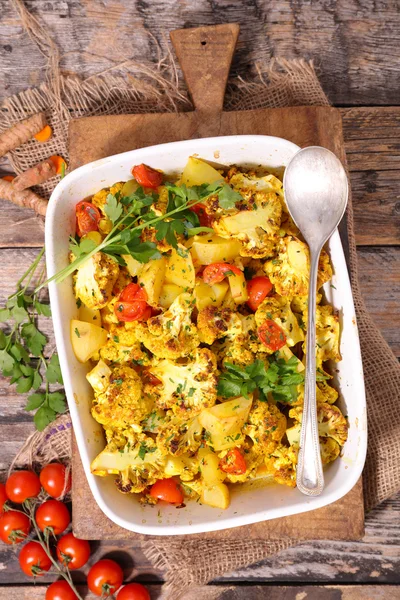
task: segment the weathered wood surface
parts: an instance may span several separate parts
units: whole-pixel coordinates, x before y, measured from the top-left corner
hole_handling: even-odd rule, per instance
[[[218,586],[219,600],[265,600],[266,596],[270,600],[321,600],[321,597],[325,600],[398,600],[400,596],[400,586],[379,586],[375,585],[361,586],[330,585],[326,586],[308,586],[302,585],[293,587],[279,586],[256,586],[244,585],[239,587],[223,586]],[[18,588],[18,600],[44,600],[45,587],[38,582],[35,587],[25,586]],[[0,590],[0,600],[8,600],[15,595],[15,588],[3,586]],[[155,600],[160,597],[160,585],[149,585],[148,589],[152,600]],[[84,586],[78,586],[78,590],[86,600],[94,600],[99,597],[92,595]]]
[[[99,0],[71,1],[38,0],[26,3],[53,31],[63,53],[62,68],[65,73],[94,74],[131,57],[139,61],[157,61],[157,44],[146,34],[149,29],[165,49],[164,35],[170,28],[240,21],[241,33],[231,74],[247,75],[249,66],[256,61],[268,61],[271,56],[315,58],[324,88],[334,104],[351,106],[359,104],[382,105],[398,104],[400,8],[397,1],[293,2],[289,0],[258,1],[245,3],[207,2],[185,3],[156,0],[150,4],[123,0],[104,3]],[[399,203],[400,107],[383,108],[355,108],[342,110],[355,213],[357,243],[369,248],[359,248],[360,277],[365,299],[373,316],[396,353],[400,355],[399,324],[399,247],[399,243],[400,207]],[[350,582],[400,584],[400,494],[366,516],[366,535],[360,543],[324,542],[302,544],[262,563],[226,576],[224,582]],[[22,31],[10,1],[0,0],[0,98],[42,81],[44,59]],[[225,600],[264,598],[291,600],[315,599],[374,600],[400,599],[399,587],[364,585],[358,586],[301,587],[239,587],[223,596]],[[32,429],[30,416],[23,411],[23,400],[3,381],[0,385],[0,469],[4,469]],[[30,213],[1,203],[0,248],[39,247],[44,242],[36,220]],[[95,558],[114,552],[124,552],[127,565],[133,565],[125,553],[129,553],[135,565],[127,574],[131,577],[141,573],[147,582],[158,579],[138,547],[131,543],[128,549],[120,542],[97,545]],[[9,290],[33,255],[30,249],[26,255],[10,252],[5,262],[2,250],[2,290],[5,296],[4,279]],[[8,549],[0,554],[0,582],[28,584],[28,580],[19,571],[16,559]],[[37,587],[0,588],[0,599],[18,598],[43,599],[44,591],[40,583]]]
[[[62,69],[64,73],[90,76],[130,59],[137,61],[157,61],[166,51],[168,43],[167,33],[174,29],[221,23],[238,22],[241,28],[237,51],[231,73],[246,76],[256,63],[268,63],[271,57],[295,58],[300,57],[314,59],[319,69],[320,78],[332,102],[337,105],[388,105],[398,103],[399,50],[400,34],[399,3],[395,0],[381,1],[357,0],[302,2],[287,0],[260,0],[248,2],[233,2],[198,0],[194,2],[172,2],[168,0],[154,0],[150,3],[140,1],[118,0],[105,3],[100,0],[72,1],[36,0],[27,2],[32,12],[46,24],[60,47],[62,56]],[[43,57],[24,33],[10,0],[0,0],[2,23],[0,27],[0,97],[20,91],[43,80]]]

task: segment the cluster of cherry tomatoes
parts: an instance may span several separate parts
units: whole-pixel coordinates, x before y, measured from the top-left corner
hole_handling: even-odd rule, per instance
[[[70,571],[82,568],[88,562],[90,555],[89,541],[77,539],[72,532],[65,533],[71,521],[70,513],[66,504],[60,500],[71,488],[71,479],[66,477],[66,467],[59,463],[51,463],[42,469],[40,476],[31,471],[25,470],[13,472],[4,484],[0,483],[0,539],[7,544],[13,545],[25,542],[32,529],[36,533],[37,539],[29,541],[23,546],[19,554],[19,563],[22,570],[27,576],[36,577],[43,576],[53,566],[55,571],[64,578],[53,583],[46,590],[45,600],[82,600],[72,581]],[[90,568],[87,578],[87,582],[90,592],[102,598],[111,598],[117,592],[117,600],[150,600],[150,595],[146,588],[138,583],[130,583],[121,588],[123,581],[123,573],[121,568],[115,561],[108,559],[101,559]],[[55,554],[49,544],[52,538],[56,539]],[[47,498],[42,503],[38,497],[40,493],[40,498]],[[10,504],[18,505],[13,508]]]

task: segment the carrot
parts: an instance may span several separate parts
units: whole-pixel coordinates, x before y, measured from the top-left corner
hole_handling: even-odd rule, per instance
[[[60,156],[58,155],[54,155],[48,158],[53,162],[53,163],[56,169],[56,173],[59,174],[64,174],[67,168],[67,164],[65,160]]]
[[[43,143],[49,140],[52,136],[53,132],[52,128],[48,125],[46,125],[43,129],[36,134],[34,136],[36,140],[42,143]]]
[[[19,206],[31,208],[39,215],[45,216],[47,207],[47,201],[28,189],[23,191],[16,190],[14,185],[0,178],[0,198],[7,200]]]
[[[10,174],[8,175],[2,176],[1,179],[5,180],[3,181],[12,182],[15,178],[15,176]]]
[[[29,117],[29,118],[17,123],[3,132],[0,136],[0,157],[4,155],[25,143],[43,129],[46,125],[46,119],[44,113],[38,113]]]
[[[21,191],[44,182],[57,174],[57,169],[51,157],[27,170],[19,175],[13,180],[12,185],[16,190]]]

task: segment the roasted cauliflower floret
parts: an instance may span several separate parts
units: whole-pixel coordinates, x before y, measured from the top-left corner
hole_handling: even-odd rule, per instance
[[[200,343],[196,327],[191,321],[191,315],[196,302],[190,294],[185,293],[178,296],[171,305],[169,309],[161,315],[150,318],[146,323],[139,323],[135,329],[137,337],[147,349],[151,351],[156,357],[174,360],[183,357],[188,356]]]
[[[265,263],[264,270],[274,285],[277,293],[282,296],[287,296],[291,298],[295,296],[307,296],[308,290],[310,262],[308,246],[297,238],[293,236],[286,236],[283,238],[279,239],[277,246],[277,256]],[[318,289],[327,281],[332,277],[332,271],[327,253],[322,250],[319,265],[317,287]]]
[[[149,410],[149,403],[143,398],[142,391],[142,383],[140,377],[134,370],[126,366],[113,368],[109,379],[109,383],[104,392],[95,394],[95,396],[92,407],[92,415],[98,422],[111,429],[116,429],[121,428],[126,429],[135,424],[139,424]]]
[[[295,314],[292,311],[290,305],[290,301],[287,297],[271,296],[266,298],[260,305],[255,314],[255,318],[258,328],[268,319],[272,319],[283,331],[286,337],[286,344],[289,346],[294,346],[299,342],[304,340],[304,333],[300,326]]]
[[[316,311],[316,332],[317,354],[317,361],[324,362],[330,359],[338,363],[341,359],[339,344],[340,340],[340,333],[339,318],[330,305],[326,305],[324,306],[317,306]]]
[[[161,452],[166,455],[179,456],[186,453],[194,454],[201,445],[203,428],[200,424],[197,416],[184,420],[180,416],[173,415],[170,419],[166,420],[159,426],[157,436],[157,445]]]
[[[212,224],[213,229],[222,237],[227,238],[233,237],[241,241],[242,245],[240,252],[241,256],[260,258],[272,256],[277,239],[281,220],[282,209],[279,197],[275,192],[261,191],[255,191],[250,188],[246,189],[240,188],[240,192],[244,199],[242,203],[235,204],[238,211],[228,215],[216,218]]]
[[[237,483],[244,482],[250,479],[254,479],[257,475],[257,471],[264,462],[265,458],[263,454],[258,451],[255,446],[253,446],[251,440],[250,443],[245,443],[243,447],[240,448],[240,452],[242,453],[246,463],[246,471],[242,474],[233,474],[227,473],[226,480],[232,483]],[[219,456],[222,460],[228,451],[226,450],[219,453]]]
[[[338,397],[338,392],[324,381],[321,381],[316,383],[316,399],[318,404],[324,403],[333,404],[337,401]],[[297,389],[298,389],[298,396],[295,402],[292,403],[291,406],[303,406],[304,400],[304,384],[300,384]]]
[[[291,303],[291,307],[292,311],[299,314],[303,313],[307,310],[308,302],[308,295],[304,296],[296,296],[292,299]],[[319,305],[322,299],[322,294],[317,292],[316,299],[316,304]]]
[[[317,406],[318,429],[320,438],[332,438],[341,446],[343,446],[347,439],[348,431],[348,424],[346,419],[338,407],[327,403],[322,403]],[[289,412],[289,417],[301,424],[303,411],[302,407],[294,407]]]
[[[228,308],[221,308],[214,306],[208,306],[198,312],[197,325],[199,337],[201,342],[211,345],[215,340],[241,332],[241,322],[239,316],[232,310]]]
[[[109,387],[112,371],[106,363],[102,359],[97,364],[86,376],[86,377],[93,389],[97,393],[102,393]]]
[[[187,364],[177,364],[166,359],[161,361],[155,366],[149,369],[150,373],[160,381],[160,385],[147,385],[145,389],[154,397],[158,408],[165,409],[171,409],[178,414],[198,413],[204,408],[211,407],[215,404],[217,393],[217,380],[216,373],[217,367],[215,355],[208,348],[197,349],[192,360],[188,360]]]
[[[271,454],[280,442],[286,431],[286,417],[279,411],[278,406],[257,400],[254,401],[246,423],[243,429],[244,434],[250,437],[253,442],[253,450],[263,455]]]
[[[273,476],[274,480],[278,483],[292,487],[296,487],[296,480],[297,458],[298,452],[297,448],[292,446],[288,447],[282,445],[277,448],[266,458],[265,462],[267,473]]]
[[[96,309],[100,309],[106,306],[111,299],[113,287],[118,277],[119,272],[119,268],[116,262],[108,256],[101,252],[97,252],[90,258],[85,261],[77,270],[75,282],[75,296],[79,299],[89,308]]]
[[[134,329],[128,329],[124,326],[111,325],[109,333],[109,338],[105,346],[100,349],[100,357],[105,361],[113,363],[128,363],[132,362],[136,364],[145,365],[152,364],[146,352],[142,350],[140,341],[136,337]]]
[[[259,353],[264,353],[261,357],[264,362],[266,361],[265,355],[268,351],[266,347],[261,343],[257,335],[257,327],[254,315],[238,315],[242,326],[238,327],[226,336],[224,340],[214,345],[215,350],[219,363],[223,365],[225,362],[241,365],[250,365],[255,361]]]
[[[166,459],[160,452],[152,438],[143,434],[133,437],[128,437],[124,447],[112,440],[108,443],[106,447],[94,460],[91,465],[91,470],[95,475],[104,476],[111,474],[119,475],[115,482],[119,490],[124,493],[138,493],[144,490],[148,486],[153,484],[159,479],[164,478],[163,472]]]

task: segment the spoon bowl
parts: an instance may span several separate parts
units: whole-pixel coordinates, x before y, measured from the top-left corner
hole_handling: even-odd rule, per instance
[[[285,193],[285,198],[290,214],[309,246],[322,245],[327,241],[341,220],[346,209],[348,198],[348,182],[345,170],[337,157],[330,151],[322,147],[312,146],[300,150],[289,163],[284,173],[283,186]]]
[[[285,171],[283,183],[286,203],[290,214],[309,246],[310,258],[309,292],[308,299],[308,317],[306,343],[306,364],[304,398],[297,471],[297,487],[304,495],[317,496],[324,490],[324,480],[319,441],[317,404],[316,398],[316,298],[319,257],[323,246],[335,230],[343,216],[347,205],[348,195],[348,184],[345,171],[341,163],[333,153],[324,148],[314,146],[300,150],[289,163]]]

